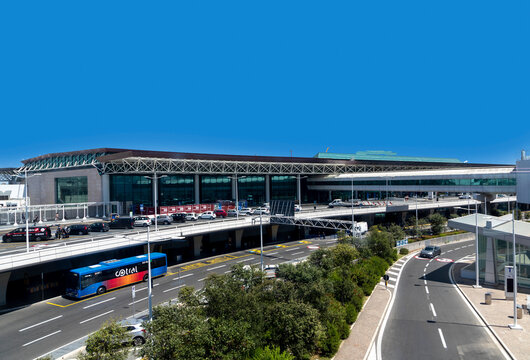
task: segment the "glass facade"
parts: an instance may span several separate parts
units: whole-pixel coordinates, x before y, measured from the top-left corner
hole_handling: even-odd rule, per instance
[[[393,180],[389,179],[387,183],[387,179],[379,180],[353,180],[353,186],[384,186],[388,185],[403,186],[477,186],[516,186],[516,178],[486,178],[484,179],[422,179],[400,180]],[[333,181],[318,181],[310,182],[310,185],[351,186],[352,184],[351,180]]]
[[[124,202],[128,205],[126,209],[129,209],[131,205],[142,204],[145,206],[152,206],[152,180],[140,175],[141,176],[133,175],[110,175],[110,200]]]
[[[71,203],[88,202],[88,182],[86,176],[81,176],[79,177],[73,177],[57,178],[55,179],[56,197],[56,203]]]
[[[260,205],[265,202],[265,176],[248,176],[243,178],[238,178],[238,184],[239,200],[247,200],[249,206]]]
[[[297,186],[297,180],[296,176],[271,176],[271,200],[295,200],[296,196]]]
[[[177,176],[169,176],[159,179],[158,190],[159,194],[158,199],[159,206],[194,204],[194,175],[184,176],[175,175]]]
[[[231,179],[227,176],[200,176],[201,186],[201,203],[214,203],[220,200],[232,200],[232,186]]]

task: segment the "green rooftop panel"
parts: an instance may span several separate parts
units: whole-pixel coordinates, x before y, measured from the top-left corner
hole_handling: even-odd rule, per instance
[[[339,153],[319,152],[313,157],[325,159],[346,160],[357,160],[380,161],[393,161],[416,162],[429,162],[452,163],[461,163],[460,160],[453,158],[436,158],[430,157],[408,156],[399,156],[395,153],[391,151],[385,151],[381,150],[373,151],[369,150],[367,151],[359,151],[355,153]]]

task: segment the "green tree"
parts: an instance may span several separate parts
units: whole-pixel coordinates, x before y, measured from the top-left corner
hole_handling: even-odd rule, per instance
[[[315,351],[318,340],[322,333],[322,328],[317,310],[305,303],[297,301],[273,303],[267,307],[265,317],[265,324],[267,324],[267,332],[269,342],[279,346],[282,351],[289,351],[298,359],[308,358]]]
[[[254,354],[250,360],[295,360],[295,357],[286,351],[282,352],[279,347],[271,347],[267,346],[267,347],[256,350]]]
[[[393,241],[392,237],[389,232],[375,230],[377,231],[371,231],[367,237],[368,246],[370,250],[373,255],[378,256],[386,260],[390,263],[392,263],[396,256],[393,247]]]
[[[441,214],[435,213],[433,214],[432,214],[428,217],[429,221],[431,224],[431,230],[434,235],[437,235],[443,232],[445,225],[447,221],[445,217],[444,218]]]
[[[125,344],[131,340],[127,331],[114,320],[111,320],[104,323],[102,327],[94,333],[89,336],[86,342],[86,352],[80,355],[80,360],[125,360],[127,357],[129,348]]]
[[[339,244],[332,248],[330,254],[332,258],[333,264],[334,267],[349,266],[353,265],[353,261],[359,258],[359,253],[356,248],[350,245],[343,244]]]
[[[395,224],[391,224],[388,229],[388,231],[391,235],[394,242],[404,239],[406,236],[405,232],[404,231],[401,226]]]

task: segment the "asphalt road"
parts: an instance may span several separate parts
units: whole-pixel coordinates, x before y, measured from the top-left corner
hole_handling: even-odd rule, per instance
[[[133,306],[130,286],[98,296],[94,296],[78,302],[59,297],[35,304],[28,307],[0,315],[0,357],[5,360],[12,359],[34,359],[84,336],[98,329],[104,321],[110,318],[122,319],[133,315]],[[178,294],[178,289],[185,285],[201,288],[210,273],[228,273],[232,265],[239,263],[260,266],[260,255],[246,250],[191,262],[171,267],[165,277],[154,279],[153,304],[163,303],[176,298]],[[324,239],[307,241],[297,241],[275,246],[264,247],[264,265],[277,264],[308,256],[314,249],[307,247],[315,245],[322,247],[332,246],[336,240]],[[147,283],[138,283],[136,287],[135,312],[145,311],[147,307]]]
[[[504,359],[503,355],[483,325],[479,321],[451,282],[449,272],[452,262],[474,253],[474,241],[469,241],[443,246],[441,255],[431,260],[414,257],[403,267],[397,286],[394,290],[395,299],[386,323],[383,322],[381,350],[382,360],[395,359]]]

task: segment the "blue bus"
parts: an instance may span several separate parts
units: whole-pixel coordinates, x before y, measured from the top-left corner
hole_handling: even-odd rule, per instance
[[[125,286],[134,283],[148,280],[148,266],[147,255],[141,255],[123,259],[115,259],[103,261],[98,264],[93,265],[71,270],[68,275],[66,287],[66,295],[77,299],[96,294],[102,294],[109,290]],[[164,276],[167,272],[167,258],[165,253],[151,253],[151,273],[152,277]]]

